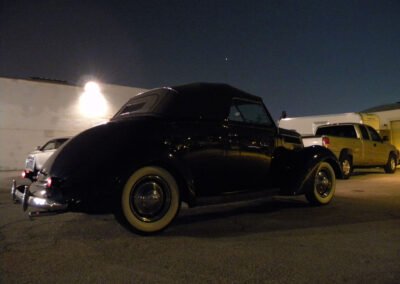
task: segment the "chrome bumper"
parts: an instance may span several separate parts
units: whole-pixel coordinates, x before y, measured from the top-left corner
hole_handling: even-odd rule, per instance
[[[17,181],[13,180],[11,188],[11,194],[12,200],[16,203],[20,202],[24,211],[26,211],[28,207],[43,209],[50,211],[62,211],[67,209],[68,204],[64,203],[60,203],[45,197],[44,198],[45,192],[41,193],[43,196],[34,196],[30,191],[28,185],[23,185],[17,186],[16,182]]]

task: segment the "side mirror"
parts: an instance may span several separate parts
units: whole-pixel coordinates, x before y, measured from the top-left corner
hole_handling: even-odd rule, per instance
[[[389,140],[388,136],[383,136],[382,138],[383,142],[388,142]]]
[[[40,150],[41,148],[41,146],[37,146],[36,149],[36,150]]]

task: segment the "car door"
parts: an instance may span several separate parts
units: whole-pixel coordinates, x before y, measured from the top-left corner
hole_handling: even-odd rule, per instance
[[[371,160],[371,165],[383,165],[386,163],[389,156],[388,149],[386,145],[387,144],[384,144],[382,139],[375,129],[374,129],[370,126],[366,125],[366,129],[367,128],[371,138],[370,143],[369,151],[370,151],[369,155]]]
[[[229,186],[225,182],[231,174],[226,171],[225,148],[225,144],[224,139],[226,131],[223,127],[221,123],[205,121],[191,121],[180,121],[173,124],[171,135],[171,140],[173,145],[174,151],[173,155],[176,155],[184,164],[192,175],[197,197],[217,195]]]
[[[275,146],[276,128],[271,118],[265,108],[262,102],[234,98],[232,101],[227,126],[227,133],[228,137],[226,147],[226,158],[230,163],[229,169],[232,173],[232,180],[235,190],[256,190],[269,188],[271,184],[270,167],[273,153]]]
[[[360,158],[359,160],[354,160],[354,165],[363,165],[363,166],[372,164],[371,154],[369,154],[373,152],[373,144],[370,137],[369,133],[367,129],[364,125],[359,125],[358,127],[360,131],[360,136],[362,143],[362,149],[361,153]]]

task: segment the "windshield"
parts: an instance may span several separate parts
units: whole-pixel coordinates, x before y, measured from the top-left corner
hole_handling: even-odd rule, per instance
[[[68,138],[64,138],[60,139],[52,140],[48,142],[43,146],[42,146],[40,150],[42,151],[53,150],[58,149],[64,142],[68,140]]]

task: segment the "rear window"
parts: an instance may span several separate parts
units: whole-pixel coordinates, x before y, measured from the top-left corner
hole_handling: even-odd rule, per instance
[[[146,103],[144,102],[140,103],[138,103],[132,104],[125,106],[120,115],[126,115],[131,114],[135,112],[139,112],[139,111],[143,110]]]
[[[216,99],[210,102],[209,100],[204,99],[211,95],[202,96],[201,93],[178,93],[174,90],[166,88],[162,88],[149,91],[138,95],[130,99],[114,116],[111,120],[116,120],[128,118],[136,116],[146,115],[151,115],[162,116],[171,118],[186,119],[223,119],[224,115],[224,108],[225,104],[224,97],[219,97],[218,94],[214,94]]]
[[[127,102],[117,113],[113,118],[113,119],[117,119],[127,117],[138,114],[143,114],[155,112],[155,110],[160,100],[160,95],[157,93],[152,93],[144,95],[139,95],[136,97],[134,97]]]
[[[350,125],[343,125],[341,126],[337,126],[321,127],[317,129],[316,134],[318,136],[325,135],[329,136],[333,136],[347,138],[357,138],[357,135],[355,131],[354,126]]]

